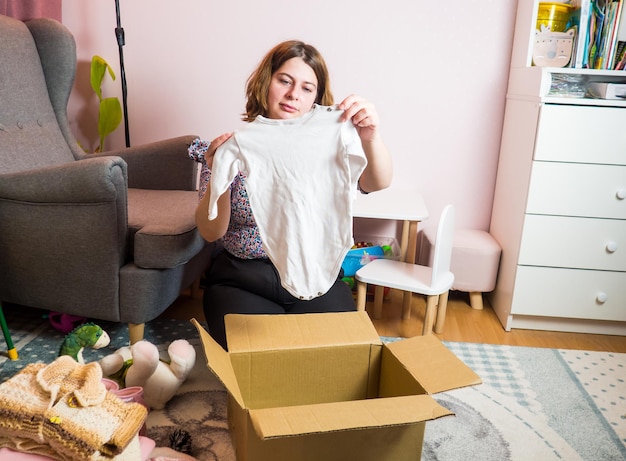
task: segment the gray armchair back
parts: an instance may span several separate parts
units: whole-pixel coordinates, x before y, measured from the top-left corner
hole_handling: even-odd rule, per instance
[[[50,19],[35,19],[26,23],[0,15],[0,301],[83,316],[91,319],[129,323],[131,343],[143,338],[143,324],[157,317],[188,287],[199,278],[208,265],[211,248],[198,233],[194,221],[194,212],[197,202],[197,164],[187,157],[187,148],[195,136],[189,135],[120,150],[93,154],[84,153],[72,135],[67,117],[67,105],[76,72],[76,51],[74,37],[61,23]]]

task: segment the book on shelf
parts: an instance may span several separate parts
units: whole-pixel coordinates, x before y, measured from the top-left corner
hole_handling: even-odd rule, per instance
[[[589,67],[594,69],[605,70],[612,70],[616,44],[620,36],[625,32],[618,29],[623,29],[622,14],[624,0],[616,0],[610,1],[600,0],[596,0],[593,10],[595,21],[593,35],[594,33],[594,40],[589,52]]]
[[[604,27],[604,21],[605,17],[604,10],[605,2],[602,0],[597,0],[592,4],[591,22],[589,28],[589,32],[590,36],[589,41],[589,50],[587,50],[589,63],[589,68],[594,69],[596,68],[596,63],[600,56],[600,50],[602,47],[602,30]]]
[[[572,19],[572,24],[576,27],[577,31],[573,46],[570,67],[577,68],[587,68],[607,70],[618,69],[622,65],[620,56],[623,52],[618,43],[626,41],[626,14],[623,10],[626,0],[573,0],[572,4],[575,8]]]
[[[616,29],[615,46],[613,54],[612,70],[625,70],[624,53],[626,45],[626,13],[624,4],[626,0],[622,0],[622,9],[617,28]]]
[[[571,3],[575,8],[573,22],[576,24],[577,28],[576,38],[573,45],[572,56],[572,67],[579,68],[588,68],[588,55],[586,51],[588,49],[589,39],[589,29],[592,10],[592,5],[595,0],[575,0]]]
[[[626,41],[618,41],[616,48],[615,57],[615,61],[614,70],[626,70]]]
[[[609,27],[607,31],[607,43],[605,47],[605,56],[603,62],[603,69],[612,70],[614,67],[615,52],[618,39],[618,30],[620,25],[624,1],[624,0],[614,1],[611,4],[609,23]]]

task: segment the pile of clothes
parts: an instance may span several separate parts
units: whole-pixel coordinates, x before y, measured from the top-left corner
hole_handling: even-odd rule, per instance
[[[18,452],[45,456],[57,460],[97,460],[134,461],[145,459],[141,452],[139,433],[147,417],[147,408],[139,403],[126,402],[107,390],[102,380],[102,371],[98,363],[80,364],[68,355],[59,357],[50,364],[37,363],[28,365],[13,377],[0,385],[0,446]]]

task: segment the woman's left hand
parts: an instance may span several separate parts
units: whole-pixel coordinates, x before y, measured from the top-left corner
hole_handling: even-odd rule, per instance
[[[340,120],[345,121],[351,120],[357,130],[368,163],[359,180],[361,190],[371,192],[383,189],[390,185],[392,177],[392,166],[391,157],[379,134],[379,115],[372,103],[354,94],[344,99],[338,106],[345,111]]]
[[[339,108],[344,110],[341,121],[351,120],[355,126],[362,141],[372,141],[377,135],[380,121],[378,113],[374,105],[370,102],[356,95],[352,94],[344,99],[339,105]]]

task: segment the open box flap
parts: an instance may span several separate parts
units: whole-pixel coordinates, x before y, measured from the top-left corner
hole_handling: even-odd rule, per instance
[[[231,360],[228,352],[223,349],[198,322],[195,318],[190,320],[198,330],[207,362],[208,367],[222,383],[231,395],[237,402],[241,408],[245,408],[242,396],[234,370],[232,366]]]
[[[228,347],[230,354],[276,350],[290,350],[317,347],[332,347],[357,344],[381,344],[380,338],[377,333],[366,312],[339,312],[335,313],[287,314],[252,315],[234,314],[225,315],[225,321]]]
[[[433,335],[424,335],[390,343],[385,346],[420,384],[429,395],[458,388],[476,385],[482,382],[480,377],[466,365],[437,338]]]
[[[321,404],[250,410],[249,415],[255,430],[259,438],[263,439],[338,431],[352,430],[413,424],[430,420],[453,414],[447,409],[438,404],[432,397],[425,395],[414,395],[389,398],[327,403]]]

